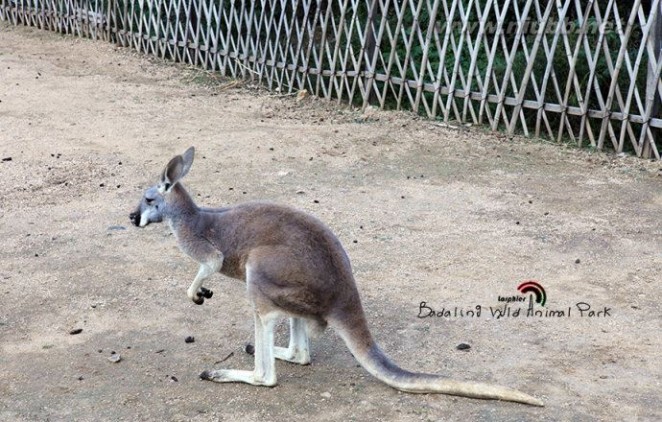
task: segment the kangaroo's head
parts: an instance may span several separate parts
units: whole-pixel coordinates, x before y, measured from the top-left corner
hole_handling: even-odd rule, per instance
[[[138,227],[144,227],[151,223],[161,222],[163,219],[163,214],[165,206],[165,202],[162,194],[160,194],[156,186],[153,186],[146,190],[141,199],[135,211],[131,213],[129,217],[134,225]]]
[[[164,217],[166,198],[172,191],[175,186],[189,171],[193,161],[194,155],[194,148],[190,147],[184,154],[175,156],[168,164],[162,172],[157,184],[147,189],[144,193],[135,211],[131,213],[129,217],[134,225],[138,227],[144,227],[151,223],[161,222]]]

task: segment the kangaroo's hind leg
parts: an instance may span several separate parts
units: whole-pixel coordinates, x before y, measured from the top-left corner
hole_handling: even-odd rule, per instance
[[[277,382],[275,369],[274,342],[274,330],[276,319],[272,313],[262,317],[256,310],[255,315],[255,367],[253,371],[224,369],[205,371],[199,375],[201,379],[217,382],[240,382],[262,386],[275,386]]]
[[[296,317],[291,317],[289,320],[290,324],[289,343],[288,348],[278,347],[274,347],[274,352],[275,358],[286,361],[303,365],[310,364],[311,360],[310,353],[310,343],[305,319]]]

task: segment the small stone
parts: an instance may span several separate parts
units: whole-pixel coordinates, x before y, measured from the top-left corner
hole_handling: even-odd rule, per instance
[[[113,226],[109,226],[108,229],[110,231],[117,231],[126,230],[126,227],[124,226],[119,225],[115,225]]]
[[[299,102],[303,100],[310,95],[306,89],[303,89],[297,92],[296,101]]]
[[[178,380],[176,376],[172,376],[170,377],[171,381],[176,382],[178,382]]]
[[[581,262],[581,261],[579,258],[575,260],[575,264],[580,264]]]
[[[457,351],[458,350],[467,351],[472,347],[469,344],[465,343],[461,343],[456,346]]]
[[[72,330],[68,333],[71,335],[76,335],[82,333],[83,329],[81,328],[77,328]]]
[[[4,157],[6,158],[2,158],[3,163],[4,162],[8,162],[13,160],[13,158],[11,157]]]
[[[119,363],[121,360],[121,355],[116,353],[112,353],[108,359],[110,362],[115,363]]]
[[[184,341],[188,344],[189,343],[193,343],[195,342],[195,338],[192,336],[187,336]]]
[[[254,346],[250,344],[246,344],[245,348],[245,352],[250,355],[254,355],[255,351]]]
[[[320,396],[327,399],[331,398],[331,393],[329,392],[324,392],[320,394]]]

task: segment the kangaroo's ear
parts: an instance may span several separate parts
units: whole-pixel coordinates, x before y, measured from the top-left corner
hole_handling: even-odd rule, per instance
[[[189,171],[193,162],[194,154],[194,148],[190,147],[184,154],[173,157],[165,168],[161,176],[159,190],[163,192],[167,192],[186,175]]]
[[[183,160],[183,167],[182,174],[179,178],[183,178],[189,171],[192,165],[194,157],[194,154],[195,150],[193,146],[190,146],[181,156]]]

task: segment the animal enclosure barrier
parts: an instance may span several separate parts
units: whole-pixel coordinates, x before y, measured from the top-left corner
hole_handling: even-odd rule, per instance
[[[494,130],[573,141],[580,146],[635,152],[638,156],[660,158],[656,138],[662,126],[661,108],[662,37],[661,0],[459,0],[107,0],[0,0],[0,18],[12,23],[113,42],[151,55],[195,65],[234,77],[249,77],[283,93],[305,89],[316,95],[365,106],[371,103],[382,108],[409,109],[436,119],[488,125]]]

